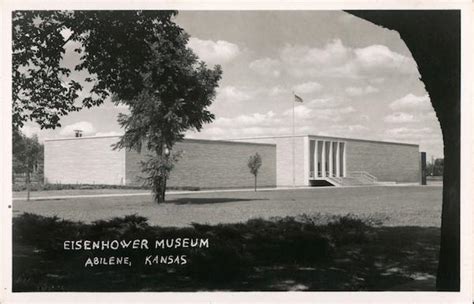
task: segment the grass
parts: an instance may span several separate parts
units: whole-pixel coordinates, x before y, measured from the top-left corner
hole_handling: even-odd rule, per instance
[[[391,187],[381,187],[328,188],[312,189],[263,191],[255,192],[251,191],[237,192],[204,193],[196,192],[187,195],[167,194],[167,203],[159,205],[153,203],[151,195],[122,197],[76,198],[34,201],[13,201],[13,215],[19,215],[26,212],[47,216],[58,216],[65,219],[89,223],[98,220],[135,214],[146,217],[151,225],[183,227],[189,226],[191,222],[206,224],[232,223],[243,222],[253,218],[263,218],[293,216],[304,214],[327,213],[333,215],[356,214],[363,217],[375,214],[385,218],[384,224],[390,226],[440,226],[442,187],[403,186]],[[70,190],[69,194],[75,195],[80,194],[79,190]],[[93,194],[88,192],[93,190],[81,190],[85,194]],[[117,193],[128,193],[123,190],[116,190]],[[48,196],[41,193],[36,193],[41,196]]]
[[[319,215],[250,220],[242,223],[210,225],[204,224],[193,224],[189,227],[170,227],[150,226],[146,218],[135,215],[97,221],[89,224],[24,213],[13,220],[13,291],[168,291],[229,290],[237,291],[322,290],[387,290],[422,280],[432,282],[437,264],[439,229],[432,227],[384,227],[378,217],[363,218],[352,215],[338,216]],[[146,239],[151,240],[176,237],[209,238],[209,248],[197,248],[103,251],[63,251],[63,240],[77,240]],[[110,255],[129,256],[133,266],[100,266],[85,268],[84,263],[88,257]],[[143,262],[147,255],[187,255],[186,265],[160,265],[145,266]],[[434,287],[428,283],[428,289]]]

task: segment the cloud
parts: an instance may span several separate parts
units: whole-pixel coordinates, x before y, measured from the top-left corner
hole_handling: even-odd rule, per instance
[[[368,69],[373,68],[384,67],[397,70],[399,69],[405,72],[414,72],[413,65],[416,67],[416,64],[413,59],[407,57],[392,51],[388,47],[384,45],[373,45],[363,48],[353,49],[356,56],[356,62],[362,67]]]
[[[260,136],[285,135],[291,134],[293,128],[292,121],[293,108],[291,107],[278,112],[274,111],[238,115],[234,117],[219,117],[212,123],[208,125],[200,132],[188,132],[186,136],[192,138],[224,139]],[[295,129],[298,134],[317,134],[327,130],[328,135],[338,135],[357,134],[367,132],[368,128],[360,122],[351,122],[351,119],[357,111],[351,106],[342,106],[339,102],[335,105],[335,100],[328,98],[326,99],[314,100],[300,104],[295,104]],[[323,105],[331,105],[327,108]]]
[[[61,129],[59,133],[62,136],[71,137],[75,134],[74,130],[82,130],[82,133],[84,136],[93,135],[95,134],[95,129],[91,123],[86,121],[79,121],[81,122],[74,123],[66,126],[62,128]]]
[[[430,100],[428,95],[417,96],[411,93],[405,96],[390,103],[389,107],[393,110],[407,110],[424,111],[429,110],[433,111]]]
[[[32,137],[34,135],[39,135],[41,131],[40,127],[36,125],[27,125],[25,124],[20,130],[22,133],[28,137]]]
[[[311,48],[306,46],[294,45],[286,45],[280,52],[280,57],[285,66],[288,70],[288,73],[296,77],[305,77],[318,76],[320,75],[332,67],[344,65],[349,57],[349,50],[343,46],[341,40],[333,40],[321,48]]]
[[[344,115],[349,114],[356,112],[356,111],[352,106],[332,108],[313,108],[311,104],[307,105],[303,104],[301,105],[295,106],[294,110],[295,112],[295,118],[300,120],[309,119],[316,121],[328,121],[337,122],[342,120]],[[283,115],[287,117],[291,117],[293,113],[293,109],[291,108],[283,112]]]
[[[123,134],[123,132],[115,131],[111,131],[107,132],[98,132],[94,135],[97,136],[122,136]]]
[[[280,59],[289,74],[295,77],[333,77],[356,78],[372,78],[377,79],[386,74],[388,71],[403,74],[411,74],[418,75],[416,64],[413,59],[390,50],[387,46],[381,45],[372,45],[362,48],[353,48],[345,46],[340,39],[335,39],[320,47],[311,47],[299,45],[285,45],[279,52]]]
[[[221,88],[217,88],[217,95],[216,99],[221,100],[223,100],[229,102],[239,102],[244,101],[251,100],[255,94],[255,92],[250,90],[247,88],[240,88],[232,86],[226,86]]]
[[[322,89],[322,85],[317,82],[307,82],[296,85],[294,88],[295,93],[307,94],[319,91]]]
[[[189,39],[188,46],[198,55],[200,59],[210,64],[223,64],[228,62],[232,60],[238,56],[241,52],[238,45],[222,40],[215,41],[209,40],[202,40],[198,38],[193,37]]]
[[[343,100],[339,98],[336,99],[332,97],[327,97],[329,98],[323,98],[313,99],[307,102],[308,106],[312,108],[332,108],[339,107],[343,102]]]
[[[327,109],[317,109],[313,110],[313,114],[312,118],[314,119],[323,121],[324,120],[335,122],[339,122],[344,120],[345,116],[345,115],[353,113],[357,111],[351,106],[346,106],[348,107],[331,108]]]
[[[279,60],[277,60],[266,57],[267,58],[258,59],[254,61],[253,61],[249,64],[249,68],[259,74],[263,76],[270,76],[275,77],[275,78],[280,76],[280,66],[281,64]]]
[[[426,138],[432,138],[434,137],[439,138],[438,134],[435,134],[433,130],[428,127],[414,128],[400,127],[402,128],[397,128],[389,129],[385,131],[385,134],[391,138],[398,140],[414,140]]]
[[[321,132],[317,132],[321,135],[329,136],[333,136],[348,137],[350,134],[350,137],[358,138],[363,139],[367,133],[369,129],[368,127],[360,124],[341,124],[339,125],[332,125],[330,126],[325,130]]]
[[[298,105],[294,107],[294,112],[296,120],[297,119],[305,119],[310,118],[313,111],[312,109],[305,105]],[[293,114],[293,108],[291,108],[282,113],[286,116],[292,116]]]
[[[223,117],[217,119],[214,123],[215,126],[222,127],[230,128],[235,127],[263,126],[273,126],[281,122],[276,116],[276,114],[272,111],[263,114],[259,113],[255,113],[248,115],[240,115],[233,118],[229,118]]]
[[[235,117],[218,117],[215,121],[200,132],[188,132],[186,136],[192,138],[200,138],[223,139],[268,135],[287,134],[291,130],[288,126],[281,126],[289,121],[287,120],[283,120],[281,116],[272,111],[269,111],[265,113],[256,113],[239,115]]]
[[[345,90],[346,93],[351,96],[358,96],[365,95],[378,92],[380,90],[372,86],[368,85],[369,86],[361,87],[347,87]]]
[[[414,122],[416,121],[414,115],[408,113],[400,112],[396,112],[394,113],[393,113],[384,117],[384,121],[390,123],[407,123]]]
[[[379,84],[381,84],[385,82],[385,78],[383,77],[375,77],[377,78],[372,78],[368,79],[370,83]]]
[[[276,96],[284,93],[288,93],[288,90],[284,88],[281,86],[273,86],[275,87],[271,87],[268,91],[268,94],[271,96]]]

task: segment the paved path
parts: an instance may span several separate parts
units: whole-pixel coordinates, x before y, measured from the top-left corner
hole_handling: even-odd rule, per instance
[[[235,191],[208,191],[169,193],[167,202],[163,204],[153,204],[149,193],[134,193],[129,196],[115,193],[111,194],[86,195],[77,197],[69,196],[62,198],[48,197],[34,201],[14,200],[13,205],[13,216],[28,212],[48,216],[56,216],[70,220],[87,222],[133,214],[147,217],[151,225],[172,226],[187,226],[194,222],[212,224],[241,222],[255,217],[294,216],[302,214],[315,214],[344,215],[350,213],[362,216],[374,216],[386,219],[385,225],[440,226],[442,187],[410,186],[380,186],[378,187],[356,187],[346,188],[332,187],[328,188],[286,189],[253,192],[248,190]]]

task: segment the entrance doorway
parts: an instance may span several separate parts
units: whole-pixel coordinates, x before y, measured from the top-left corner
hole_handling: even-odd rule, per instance
[[[327,177],[346,177],[346,162],[345,157],[346,143],[341,141],[327,140],[310,140],[309,153],[310,178],[315,179],[321,179]]]

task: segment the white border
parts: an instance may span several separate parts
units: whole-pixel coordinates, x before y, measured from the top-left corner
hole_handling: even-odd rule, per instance
[[[0,78],[1,84],[1,142],[0,149],[3,160],[0,164],[1,178],[0,192],[1,202],[2,227],[0,237],[2,248],[0,252],[1,264],[0,303],[62,303],[75,302],[92,303],[112,301],[118,303],[159,301],[163,303],[175,302],[190,303],[235,303],[242,302],[269,303],[297,302],[306,303],[320,302],[324,303],[339,302],[364,303],[371,302],[400,303],[472,303],[472,273],[472,182],[474,177],[472,173],[474,152],[472,143],[473,113],[471,89],[472,83],[472,60],[470,56],[473,52],[471,43],[472,33],[472,4],[470,0],[458,1],[374,1],[293,1],[289,0],[247,1],[218,0],[208,1],[165,1],[89,0],[73,0],[67,2],[63,0],[42,1],[34,0],[3,0],[0,19],[2,25]],[[11,11],[18,9],[138,9],[215,10],[305,10],[309,9],[328,10],[355,9],[462,9],[462,88],[461,157],[462,161],[461,200],[461,293],[420,292],[286,292],[237,292],[138,293],[11,293],[11,268],[12,250],[11,235],[12,209],[7,207],[11,204],[11,104],[11,18]]]

